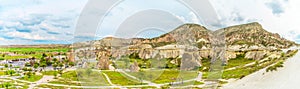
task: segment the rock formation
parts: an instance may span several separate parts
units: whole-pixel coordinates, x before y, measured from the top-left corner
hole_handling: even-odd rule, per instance
[[[296,43],[285,39],[281,37],[277,34],[271,33],[265,30],[260,24],[255,22],[256,23],[251,23],[234,26],[223,28],[214,32],[209,30],[202,26],[195,24],[185,24],[179,27],[172,31],[155,38],[135,38],[127,39],[111,37],[104,38],[100,40],[87,42],[75,43],[74,47],[75,46],[79,47],[88,47],[88,45],[93,45],[98,55],[99,63],[99,67],[102,69],[108,69],[109,65],[109,59],[113,58],[117,59],[123,56],[129,55],[134,53],[138,54],[138,57],[142,59],[152,59],[158,56],[162,58],[181,58],[189,63],[201,64],[201,58],[213,58],[213,55],[216,55],[213,50],[216,49],[220,51],[224,57],[220,58],[225,62],[230,59],[234,58],[242,52],[246,52],[245,57],[251,59],[259,60],[272,51],[290,47],[296,45]],[[188,50],[193,50],[197,56],[192,56],[195,58],[182,58]],[[136,66],[132,65],[132,67],[135,71]],[[186,67],[186,69],[190,69],[193,67]]]

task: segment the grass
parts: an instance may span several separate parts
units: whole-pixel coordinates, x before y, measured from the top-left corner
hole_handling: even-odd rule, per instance
[[[129,72],[129,74],[130,74],[137,77],[138,78],[142,78],[144,80],[151,81],[157,83],[167,83],[175,81],[175,79],[181,79],[181,78],[185,80],[196,78],[198,75],[199,74],[195,71],[188,71],[172,70],[144,70],[140,72]]]
[[[282,58],[280,59],[269,59],[268,61],[264,61],[258,64],[256,64],[251,66],[238,68],[233,70],[225,71],[223,73],[222,78],[227,79],[234,78],[238,78],[240,79],[254,72],[264,68],[277,62],[282,60]]]
[[[234,78],[242,78],[250,74],[251,73],[253,72],[249,71],[253,69],[251,68],[239,68],[241,69],[237,69],[223,72],[223,76],[221,76],[225,79]]]
[[[118,72],[112,71],[102,71],[104,74],[105,72],[106,76],[107,74],[113,84],[122,85],[139,85],[142,83],[138,82],[138,80],[130,79],[129,77],[125,77],[125,76]]]
[[[273,66],[269,66],[266,70],[266,72],[272,71],[270,72],[274,71],[277,71],[277,68],[285,67],[283,65],[283,61],[280,61],[278,62],[274,65]]]
[[[7,85],[8,87],[8,89],[18,89],[16,88],[21,89],[28,89],[28,85],[30,84],[26,83],[17,81],[5,78],[1,78],[0,81],[0,87],[1,89],[4,88],[2,89],[6,88]]]
[[[64,79],[59,79],[57,80],[51,81],[48,83],[57,84],[61,84],[68,85],[81,86],[81,84],[76,82],[74,82]]]
[[[189,82],[184,82],[184,83],[179,85],[179,86],[183,86],[194,85],[200,85],[205,84],[203,82],[195,81],[191,81]]]
[[[22,80],[26,80],[27,81],[34,82],[39,80],[44,76],[40,75],[31,75],[31,77],[28,77],[26,74],[25,76],[20,79]]]
[[[44,84],[39,84],[41,85],[36,86],[40,88],[44,88],[57,89],[66,89],[67,87],[56,86],[52,86]]]
[[[6,75],[5,72],[6,71],[0,71],[0,77],[2,75]]]
[[[127,89],[155,89],[157,87],[151,86],[145,86],[141,87],[127,87]]]
[[[53,76],[56,72],[58,75],[58,71],[43,71],[42,74],[45,75],[52,75]]]
[[[32,58],[32,56],[28,55],[23,55],[9,56],[7,55],[4,57],[1,56],[0,58],[3,59],[8,59],[9,60],[14,59],[27,58]]]
[[[211,65],[210,66],[211,62],[211,59],[209,58],[204,58],[200,61],[202,61],[202,65],[200,69],[198,70],[205,72],[209,70],[207,69],[209,69]]]
[[[183,78],[183,80],[186,80],[196,78],[198,74],[196,73],[198,72],[186,71],[170,70],[165,70],[158,78],[153,81],[153,82],[158,83],[166,83],[174,81],[171,79],[178,78]]]
[[[258,65],[257,63],[248,67],[243,67],[232,70],[226,71],[223,72],[222,78],[225,79],[236,78],[240,78],[240,79],[250,74],[266,67],[273,64],[275,65],[269,67],[266,71],[273,71],[277,69],[278,68],[283,67],[283,65],[282,65],[284,61],[285,60],[290,57],[294,56],[297,52],[297,49],[296,51],[292,51],[284,56],[280,57],[282,58],[276,59],[272,59],[266,60],[262,62],[261,61]]]
[[[62,78],[69,79],[73,81],[78,81],[78,79],[76,71],[70,71],[63,73],[61,76]]]
[[[108,86],[110,85],[107,81],[103,74],[101,72],[87,69],[83,69],[85,70],[77,70],[78,75],[78,79],[80,82],[84,82],[82,83],[81,84],[81,85],[88,86]]]
[[[75,71],[69,71],[62,74],[61,78],[63,78],[63,81],[65,81],[65,82],[55,81],[51,82],[54,83],[64,84],[75,85],[73,84],[78,85],[77,83],[73,83],[75,82],[79,82],[78,81],[82,82],[80,84],[86,86],[108,86],[109,84],[105,78],[100,72],[96,71],[94,71],[90,70],[90,71],[87,69],[79,69]]]
[[[224,67],[226,69],[239,66],[243,66],[249,63],[255,62],[256,61],[252,59],[248,59],[244,57],[246,56],[243,54],[239,55],[236,56],[238,57],[228,60],[228,64]]]
[[[19,55],[12,56],[8,55],[2,56],[4,54],[1,54],[0,59],[4,60],[3,59],[9,60],[14,59],[29,58],[35,57],[36,58],[41,58],[43,53],[45,53],[47,55],[51,54],[51,52],[67,52],[71,49],[67,48],[0,48],[0,52],[9,52],[14,53]],[[20,55],[21,54],[23,55]]]

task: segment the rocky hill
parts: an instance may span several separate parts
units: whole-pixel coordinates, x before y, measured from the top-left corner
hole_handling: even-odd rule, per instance
[[[285,39],[280,36],[279,34],[275,33],[271,33],[267,31],[258,23],[254,22],[254,23],[245,24],[241,25],[233,26],[221,29],[218,31],[222,31],[223,33],[226,37],[225,36],[227,46],[232,47],[232,46],[243,45],[252,46],[256,46],[262,49],[265,48],[277,48],[281,49],[282,48],[287,48],[296,45],[296,43]],[[218,32],[217,30],[216,32]]]
[[[211,38],[215,35],[222,35],[225,37],[223,38],[218,40],[222,41],[225,40],[226,44],[226,45],[229,49],[232,48],[238,49],[239,48],[235,46],[240,46],[240,48],[251,48],[267,49],[265,48],[274,49],[278,49],[287,48],[296,45],[296,43],[285,39],[280,36],[279,34],[266,31],[259,23],[255,22],[253,23],[243,24],[220,29],[214,32],[207,29],[203,26],[201,26],[197,24],[185,24],[168,33],[161,35],[161,36],[149,39],[139,38],[125,39],[112,37],[108,37],[97,41],[93,41],[76,43],[73,45],[76,47],[85,46],[83,45],[90,46],[92,45],[97,47],[106,46],[118,46],[122,47],[131,45],[148,44],[152,46],[154,48],[172,44],[183,45],[195,46],[201,49],[211,48],[211,42],[212,42]]]
[[[195,24],[185,24],[179,27],[172,31],[162,35],[158,37],[148,39],[140,38],[135,38],[127,39],[111,37],[104,38],[100,40],[94,41],[76,43],[72,45],[75,48],[80,48],[77,50],[95,50],[91,53],[95,53],[98,57],[99,61],[104,60],[109,60],[106,58],[114,58],[118,59],[124,56],[133,55],[138,58],[145,59],[151,59],[174,58],[182,58],[184,61],[183,55],[189,63],[193,63],[196,65],[198,62],[201,66],[201,59],[215,57],[212,55],[220,55],[221,54],[225,56],[225,58],[221,58],[225,64],[228,59],[237,57],[237,55],[245,55],[245,58],[259,60],[263,58],[273,52],[281,49],[286,48],[297,45],[296,43],[285,39],[281,37],[277,34],[268,32],[258,23],[247,23],[249,24],[244,24],[220,29],[216,31],[211,31],[202,26]],[[187,69],[193,68],[193,66],[189,66]],[[103,68],[108,68],[107,66]]]

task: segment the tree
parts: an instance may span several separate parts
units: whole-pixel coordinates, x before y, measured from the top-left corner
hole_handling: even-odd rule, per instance
[[[51,61],[56,62],[59,60],[57,58],[52,58],[54,59]]]
[[[53,65],[52,63],[52,67],[54,68],[55,71],[58,65],[55,63]]]
[[[41,66],[44,70],[47,65],[45,62],[44,62],[41,62],[40,64],[40,68]]]
[[[58,66],[61,68],[64,66],[63,63],[59,63]]]
[[[58,72],[61,76],[63,72],[62,71],[62,70],[59,70]]]
[[[8,68],[8,64],[3,65],[6,67],[4,68]]]
[[[73,62],[69,62],[69,64],[71,67],[75,66],[75,63]]]
[[[26,74],[29,79],[32,75],[32,73],[31,72],[27,72]]]
[[[10,82],[7,82],[3,84],[6,88],[7,89],[11,86]]]
[[[25,63],[26,68],[27,67],[31,66],[31,64],[27,62],[28,63]]]
[[[47,66],[53,65],[52,64],[52,62],[48,60],[46,62]]]
[[[46,61],[45,58],[46,57],[41,57],[40,62],[42,62]]]
[[[44,53],[43,52],[42,57],[46,57],[48,56]]]
[[[57,73],[56,70],[53,74],[56,79],[57,77]]]
[[[64,60],[65,66],[68,66],[69,64],[69,60]]]
[[[5,72],[11,76],[16,72],[13,70],[8,70]]]
[[[35,63],[33,67],[35,68],[33,69],[37,69],[39,67],[38,63]]]

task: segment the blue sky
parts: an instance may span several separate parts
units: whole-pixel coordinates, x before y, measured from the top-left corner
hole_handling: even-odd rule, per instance
[[[112,8],[107,12],[102,10],[101,5],[105,5],[106,3],[95,4],[95,6],[100,6],[89,10],[86,16],[91,17],[101,15],[105,15],[105,19],[101,19],[102,23],[96,23],[93,25],[97,25],[97,29],[88,28],[87,25],[78,25],[79,17],[84,15],[83,11],[86,10],[88,0],[10,0],[0,0],[0,45],[25,44],[62,44],[72,43],[77,37],[80,41],[98,39],[109,36],[122,36],[128,33],[133,33],[131,37],[153,37],[172,30],[182,23],[195,23],[203,25],[213,30],[224,27],[252,22],[260,22],[266,30],[274,33],[278,33],[285,38],[300,43],[300,28],[298,24],[300,23],[300,14],[298,10],[300,4],[300,0],[239,0],[241,1],[233,0],[209,0],[217,14],[218,20],[221,23],[217,25],[211,25],[214,23],[206,22],[202,18],[198,16],[190,9],[175,0],[160,0],[158,4],[155,0],[144,1],[138,0],[125,0]],[[161,24],[165,25],[155,28],[143,28],[148,26],[140,26],[146,24],[156,25]],[[134,19],[133,16],[138,17],[150,17],[143,19],[145,18]],[[130,29],[139,29],[141,28],[146,31],[136,30],[127,30]],[[158,13],[155,15],[151,15],[151,13]],[[144,13],[150,13],[150,16]],[[157,12],[162,11],[162,14]],[[203,3],[199,3],[200,6]],[[121,31],[125,29],[127,31]]]

